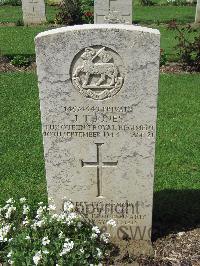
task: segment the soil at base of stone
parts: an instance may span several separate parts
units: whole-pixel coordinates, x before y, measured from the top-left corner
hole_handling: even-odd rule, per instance
[[[171,234],[161,238],[159,238],[153,242],[154,255],[152,258],[144,256],[136,257],[132,257],[127,254],[121,254],[118,256],[110,258],[107,265],[120,266],[130,265],[131,266],[200,266],[200,227],[186,232],[180,232],[175,234]]]

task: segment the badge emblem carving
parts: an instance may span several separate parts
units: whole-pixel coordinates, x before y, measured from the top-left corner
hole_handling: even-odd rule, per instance
[[[121,12],[115,11],[109,11],[108,15],[104,17],[104,19],[105,23],[110,24],[126,24],[126,22],[128,25],[128,22],[127,22],[126,21],[120,13]]]
[[[88,98],[91,98],[97,100],[103,100],[111,97],[118,93],[121,89],[123,85],[124,81],[124,69],[122,60],[120,56],[114,51],[109,48],[102,46],[94,46],[86,48],[76,55],[72,63],[71,70],[71,75],[72,83],[77,90],[83,95]]]

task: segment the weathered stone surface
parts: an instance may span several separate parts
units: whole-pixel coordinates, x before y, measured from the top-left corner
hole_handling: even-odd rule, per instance
[[[197,0],[196,11],[195,22],[196,24],[200,24],[200,0]]]
[[[40,24],[46,22],[45,9],[45,4],[44,0],[22,0],[22,6],[23,16],[23,20],[25,25],[38,24]]]
[[[124,24],[132,24],[132,9],[133,11],[132,4],[132,0],[95,0],[94,3],[94,23],[97,24],[117,24],[115,23]]]
[[[54,198],[58,209],[62,209],[63,197],[70,198],[78,210],[93,219],[100,227],[105,227],[108,220],[115,219],[118,225],[112,233],[113,239],[127,248],[127,244],[121,238],[129,237],[134,248],[129,248],[135,253],[150,253],[149,244],[151,237],[155,147],[158,84],[159,68],[160,36],[157,30],[150,29],[128,25],[100,25],[96,24],[61,28],[41,33],[36,37],[37,70],[39,83],[43,136],[48,195]]]

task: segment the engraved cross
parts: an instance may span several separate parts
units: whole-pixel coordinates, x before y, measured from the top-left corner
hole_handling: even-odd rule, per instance
[[[118,161],[116,162],[103,162],[102,157],[102,145],[105,143],[94,143],[96,144],[97,152],[97,161],[95,162],[87,162],[81,161],[82,165],[82,167],[95,167],[97,170],[97,197],[103,197],[102,188],[102,172],[103,168],[108,167],[116,167],[118,165]]]
[[[35,11],[35,7],[34,4],[37,4],[39,2],[37,0],[33,1],[35,0],[31,0],[29,3],[33,5],[33,7],[32,5],[33,11],[34,12]]]
[[[116,9],[116,7],[116,3],[117,5],[120,4],[120,0],[109,0],[109,11],[117,11],[115,9]],[[125,12],[125,13],[122,12],[120,6],[117,8],[117,10],[122,16],[130,16],[130,12],[128,13]],[[114,8],[113,9],[113,4],[115,7],[115,8]]]

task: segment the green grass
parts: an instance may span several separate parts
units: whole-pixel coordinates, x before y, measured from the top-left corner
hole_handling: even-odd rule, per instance
[[[199,176],[200,168],[200,141],[199,137],[200,127],[200,107],[199,103],[200,93],[199,87],[200,81],[200,75],[196,74],[172,75],[163,74],[160,80],[156,153],[156,170],[155,187],[154,216],[154,225],[159,224],[162,228],[162,232],[167,229],[164,227],[177,228],[181,229],[188,227],[195,226],[200,220],[200,214],[198,211],[200,203],[200,180]],[[6,73],[1,75],[0,114],[1,119],[0,124],[1,131],[0,170],[0,203],[11,197],[19,198],[25,196],[32,202],[39,200],[46,201],[46,183],[45,179],[41,129],[37,83],[35,74],[31,73]]]
[[[0,48],[1,54],[6,55],[25,54],[29,54],[31,55],[35,54],[34,37],[39,33],[48,29],[48,27],[47,26],[27,27],[18,27],[15,26],[11,27],[0,27]]]
[[[152,6],[148,7],[136,6],[133,10],[133,19],[135,23],[144,24],[164,23],[168,22],[173,19],[174,19],[179,23],[185,24],[186,23],[190,23],[194,22],[195,14],[195,6]]]
[[[165,23],[173,19],[176,19],[178,23],[190,23],[194,22],[195,12],[195,6],[152,6],[148,7],[138,6],[134,6],[133,11],[133,19],[135,23],[146,24]],[[11,6],[0,6],[0,22],[6,23],[7,22],[11,23],[15,23],[19,20],[22,20],[22,10],[20,6],[15,7]],[[47,6],[46,12],[48,21],[53,21],[57,12],[58,12],[58,8],[56,7]]]
[[[22,10],[21,6],[0,6],[0,22],[3,23],[15,23],[19,20],[21,20],[23,19],[22,14]],[[46,11],[47,20],[51,22],[54,21],[57,11],[58,13],[58,8],[49,6],[47,6]]]
[[[46,30],[50,28],[48,26],[26,27],[20,27],[14,26],[16,27],[0,27],[0,48],[1,54],[6,55],[24,54],[28,54],[32,55],[35,54],[34,38],[38,33]],[[177,59],[177,52],[175,48],[177,41],[175,38],[176,34],[175,31],[173,31],[167,30],[166,26],[158,26],[154,25],[151,27],[156,28],[160,29],[161,35],[161,48],[165,49],[166,54],[167,52],[168,60],[171,61],[176,61]]]
[[[200,85],[200,75],[185,74],[185,75],[161,75],[158,108],[157,140],[156,151],[156,168],[155,188],[156,192],[154,198],[154,226],[160,235],[162,235],[168,232],[181,231],[197,227],[200,223],[200,148],[200,137],[199,139],[200,126],[199,122],[200,118],[200,106],[198,100],[200,96],[199,83]]]
[[[174,48],[178,42],[175,38],[176,32],[167,30],[167,26],[161,25],[160,26],[155,22],[159,22],[159,23],[168,21],[174,18],[180,23],[193,22],[194,18],[195,11],[195,7],[188,6],[175,7],[177,6],[165,6],[145,7],[136,6],[134,9],[134,20],[145,25],[152,24],[148,27],[157,28],[161,31],[161,46],[165,51],[167,55],[167,59],[170,61],[178,61],[176,48]],[[34,38],[38,33],[49,29],[48,25],[43,26],[27,27],[14,26],[12,27],[0,27],[0,51],[2,55],[28,54],[32,55],[35,54]],[[0,21],[7,22],[15,22],[20,19],[22,19],[21,7],[2,6],[0,9]],[[57,11],[56,12],[56,7],[48,7],[47,10],[48,19],[53,20]]]
[[[200,85],[200,75],[184,74],[186,75],[162,75],[160,82],[159,102],[158,109],[159,110],[158,117],[158,137],[157,141],[156,186],[156,190],[169,189],[200,189],[200,180],[199,176],[200,166],[200,138],[198,138],[200,130],[200,125],[198,122],[200,119],[200,107],[198,99],[200,96],[199,83]]]
[[[0,172],[0,186],[1,190],[0,197],[0,201],[1,201],[12,196],[17,197],[24,195],[34,202],[39,199],[44,200],[46,199],[46,183],[44,177],[44,166],[42,150],[42,141],[40,125],[40,118],[38,94],[37,84],[35,75],[31,73],[27,74],[28,73],[8,73],[6,74],[1,74],[0,81],[0,103],[1,107],[0,114],[0,127],[1,131],[0,138],[1,147],[0,152],[0,163],[1,167]]]

